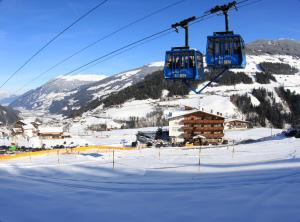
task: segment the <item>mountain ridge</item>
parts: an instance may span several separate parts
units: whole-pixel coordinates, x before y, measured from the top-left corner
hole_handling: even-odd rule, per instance
[[[145,77],[155,72],[163,69],[163,62],[155,62],[144,66],[122,72],[105,78],[99,81],[81,85],[80,87],[70,89],[52,94],[44,91],[35,98],[30,98],[35,102],[30,104],[29,109],[34,110],[41,110],[55,114],[61,114],[69,116],[76,112],[83,116],[85,112],[94,113],[87,107],[94,103],[93,108],[99,111],[97,106],[101,105],[102,101],[111,95],[134,85],[140,82],[144,81]],[[231,69],[232,73],[237,73],[242,72],[246,74],[246,78],[253,81],[245,88],[249,88],[249,95],[251,95],[252,89],[256,87],[262,87],[269,88],[275,92],[273,88],[274,83],[278,87],[282,84],[291,85],[291,89],[297,89],[296,84],[299,80],[299,73],[293,74],[287,72],[285,77],[276,74],[276,79],[269,74],[265,76],[263,70],[268,71],[273,63],[284,64],[289,67],[295,68],[296,72],[300,70],[298,52],[300,56],[300,42],[291,40],[257,40],[247,45],[247,58],[248,62],[245,70],[239,70]],[[211,89],[217,89],[224,95],[230,96],[231,86],[237,87],[231,83],[226,86],[218,86],[215,82],[207,91],[209,93],[216,93]],[[295,50],[288,55],[284,54],[287,51],[291,52],[292,45],[294,45]],[[231,77],[225,81],[235,78],[231,73]],[[14,107],[17,107],[18,103],[13,103]],[[28,92],[29,95],[35,92],[33,91]],[[221,91],[223,87],[225,91]],[[260,75],[255,73],[261,73]],[[142,87],[148,87],[147,85]],[[284,78],[287,82],[286,84]]]

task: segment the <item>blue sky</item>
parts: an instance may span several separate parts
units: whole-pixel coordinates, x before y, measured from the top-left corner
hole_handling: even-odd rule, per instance
[[[97,4],[100,0],[1,0],[0,5],[0,83],[4,82],[19,66],[50,39],[84,13]],[[3,90],[12,92],[37,75],[71,54],[97,39],[134,20],[171,3],[177,0],[153,0],[149,1],[133,0],[110,0],[69,30],[45,50],[3,87]],[[241,9],[237,12],[230,13],[230,28],[241,34],[247,43],[258,39],[276,39],[283,38],[300,39],[300,18],[299,14],[300,0],[266,0]],[[198,16],[215,5],[229,2],[221,0],[186,0],[186,1],[127,29],[89,49],[71,60],[53,70],[38,80],[31,83],[26,89],[34,88],[59,75],[67,72],[95,58],[129,43],[168,27],[173,23],[194,15]],[[184,40],[182,30],[180,34],[174,33],[148,43],[96,66],[83,72],[86,74],[102,74],[109,75],[156,61],[164,60],[164,51],[173,46],[182,45]],[[215,31],[222,31],[224,27],[224,19],[220,15],[190,27],[190,45],[204,52],[206,41],[206,36]]]

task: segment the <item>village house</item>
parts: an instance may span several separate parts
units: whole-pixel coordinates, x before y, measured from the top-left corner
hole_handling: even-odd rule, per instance
[[[5,138],[9,136],[9,130],[8,129],[4,127],[0,127],[0,139],[1,139]]]
[[[37,135],[37,132],[38,128],[41,124],[41,123],[37,121],[23,120],[18,120],[14,125],[12,129],[12,136],[15,136],[22,135],[26,137],[32,137]]]
[[[64,139],[65,137],[62,127],[39,127],[38,131],[38,135],[40,138],[41,139]]]
[[[243,120],[233,119],[229,120],[226,120],[225,123],[225,127],[228,129],[245,129],[252,128],[252,126],[251,122]]]
[[[189,110],[183,111],[176,113],[169,118],[169,134],[172,143],[176,144],[178,143],[182,143],[196,139],[200,140],[200,144],[218,144],[223,142],[224,132],[224,122],[225,118],[219,113],[215,114],[199,110]]]

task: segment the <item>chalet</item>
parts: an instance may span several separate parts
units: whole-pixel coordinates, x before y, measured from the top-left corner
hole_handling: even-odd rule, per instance
[[[243,129],[252,128],[252,126],[251,122],[242,120],[234,119],[230,120],[226,120],[225,123],[225,127],[228,129]]]
[[[8,129],[4,127],[0,127],[0,138],[2,138],[2,139],[9,136],[9,130]]]
[[[217,144],[223,142],[224,132],[224,122],[225,118],[219,113],[215,114],[193,109],[195,110],[191,110],[181,111],[169,118],[169,135],[173,143],[183,143],[194,139],[195,138],[202,139],[202,141],[208,144]]]
[[[23,120],[19,120],[14,124],[14,128],[23,128],[23,125],[24,127],[27,123]]]
[[[37,135],[37,131],[39,126],[41,123],[39,122],[33,121],[35,122],[28,120],[18,120],[14,125],[12,129],[12,134],[13,136],[22,135],[28,137],[32,137],[36,135]]]
[[[43,124],[39,121],[35,121],[30,123],[37,129]]]
[[[41,139],[63,139],[65,138],[64,133],[62,127],[39,127],[38,131],[38,135],[40,138]]]
[[[11,135],[13,136],[22,135],[23,133],[23,129],[21,128],[15,127],[11,129]]]
[[[18,120],[14,125],[11,130],[11,134],[12,136],[16,136],[23,135],[24,131],[23,127],[27,124],[22,120]]]

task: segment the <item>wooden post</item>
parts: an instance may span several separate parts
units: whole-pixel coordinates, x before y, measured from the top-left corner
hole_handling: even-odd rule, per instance
[[[271,138],[273,136],[272,129],[272,125],[271,128]]]
[[[161,147],[159,147],[159,161],[160,159],[160,151]]]
[[[199,146],[199,161],[198,165],[200,166],[200,162],[201,152],[201,148]]]
[[[234,156],[235,148],[234,144],[235,146],[234,141],[233,139],[233,144],[232,155],[232,159]]]
[[[115,164],[114,153],[114,148],[113,150],[113,169]]]
[[[57,157],[58,163],[60,163],[59,150],[57,150]]]

